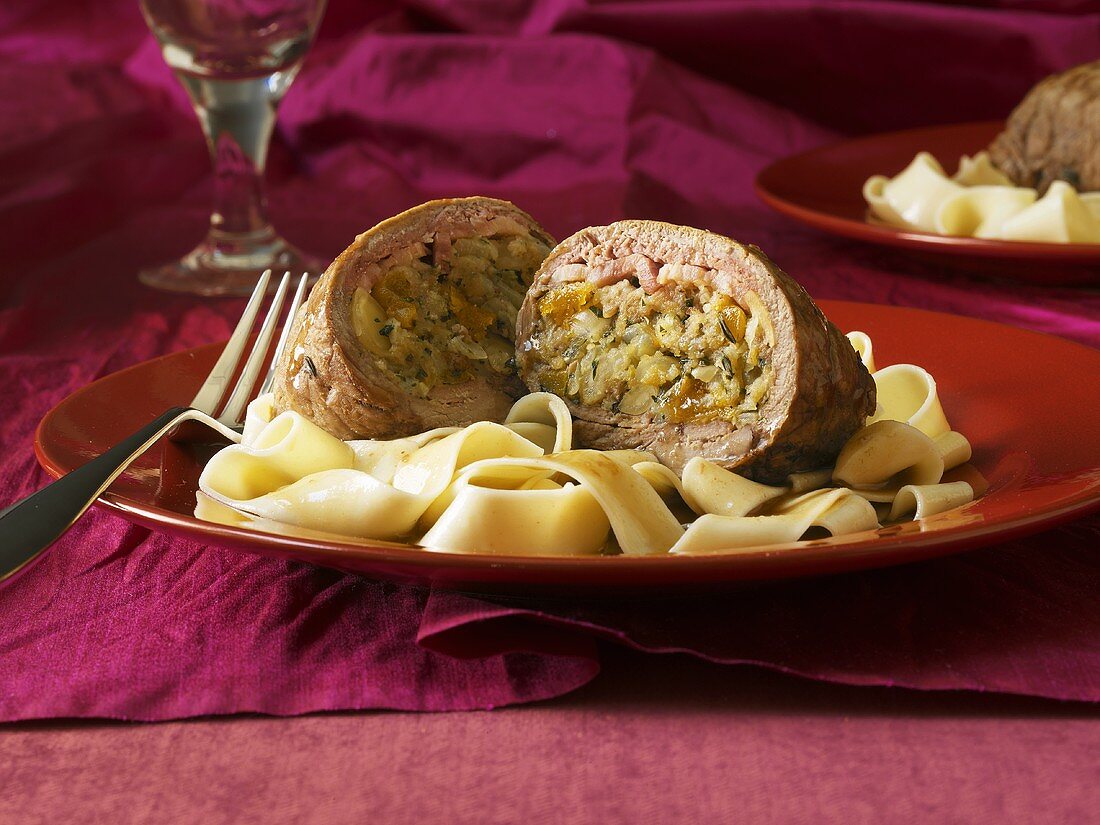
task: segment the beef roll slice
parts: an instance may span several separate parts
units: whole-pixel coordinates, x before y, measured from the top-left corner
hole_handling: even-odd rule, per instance
[[[385,221],[359,236],[330,266],[314,288],[292,327],[290,342],[277,369],[274,386],[276,410],[295,410],[339,438],[397,438],[440,426],[463,425],[479,420],[501,420],[524,388],[517,375],[514,346],[516,315],[535,272],[554,241],[528,214],[507,202],[483,197],[428,202]]]
[[[848,340],[824,316],[802,288],[758,249],[710,232],[651,221],[626,221],[585,229],[559,244],[543,263],[522,306],[517,324],[517,359],[528,388],[553,392],[565,398],[575,418],[574,435],[583,446],[605,449],[627,448],[651,451],[664,464],[679,472],[691,457],[703,457],[762,481],[782,481],[789,473],[831,465],[842,445],[875,409],[875,384]]]

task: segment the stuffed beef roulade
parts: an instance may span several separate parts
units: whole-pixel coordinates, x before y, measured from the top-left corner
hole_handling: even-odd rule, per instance
[[[1018,186],[1036,188],[1042,195],[1054,181],[1064,180],[1079,191],[1100,191],[1100,61],[1094,61],[1046,78],[1036,85],[1010,114],[1003,132],[998,135],[988,149],[992,162]]]
[[[276,372],[274,387],[276,410],[295,410],[339,438],[394,438],[440,426],[463,425],[479,420],[501,420],[524,387],[517,376],[514,346],[516,314],[535,272],[554,241],[528,214],[507,202],[483,197],[428,202],[385,221],[359,236],[330,266],[314,288],[292,327],[290,342]]]
[[[764,481],[780,481],[789,473],[830,465],[844,443],[875,409],[875,384],[850,343],[822,314],[803,289],[756,248],[698,229],[648,221],[624,221],[581,231],[557,246],[543,263],[523,303],[517,324],[517,361],[529,389],[551,391],[565,398],[575,419],[574,434],[580,445],[603,449],[630,448],[650,451],[676,472],[697,455]]]

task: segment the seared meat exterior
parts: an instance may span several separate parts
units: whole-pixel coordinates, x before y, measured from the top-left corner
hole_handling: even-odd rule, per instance
[[[875,409],[875,384],[847,339],[823,315],[802,288],[759,250],[713,233],[651,221],[626,221],[585,229],[559,244],[542,264],[519,312],[516,343],[521,374],[531,391],[547,390],[565,397],[575,418],[574,433],[581,445],[603,449],[631,448],[650,451],[677,472],[693,457],[700,456],[763,481],[781,481],[790,473],[830,465],[844,443]]]
[[[289,343],[277,368],[274,385],[276,409],[293,409],[339,438],[396,438],[441,426],[461,426],[479,420],[501,420],[523,389],[514,358],[515,317],[528,285],[554,241],[531,217],[508,202],[484,197],[432,201],[384,221],[361,235],[327,268],[294,322]]]
[[[1080,191],[1100,190],[1100,60],[1075,67],[1065,72],[1045,78],[1031,90],[1009,116],[1005,130],[995,138],[989,148],[991,159],[1016,185],[1035,188],[1042,194],[1054,180],[1064,180]]]

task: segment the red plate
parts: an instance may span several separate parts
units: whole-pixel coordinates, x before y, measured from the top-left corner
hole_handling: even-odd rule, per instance
[[[1018,280],[1046,284],[1100,284],[1095,266],[1100,263],[1100,244],[1065,244],[1007,241],[945,236],[868,223],[862,189],[865,180],[876,173],[891,176],[901,171],[920,150],[930,152],[951,172],[963,154],[972,155],[987,146],[1004,124],[994,121],[906,130],[850,140],[814,149],[773,163],[756,176],[755,187],[759,196],[773,208],[806,224],[834,234],[891,247],[906,249],[936,256],[941,263],[949,257],[952,263]]]
[[[193,518],[196,483],[203,459],[192,449],[168,443],[151,451],[116,482],[101,502],[130,521],[204,542],[361,573],[373,577],[434,584],[454,588],[498,591],[659,589],[822,574],[884,566],[950,554],[1032,532],[1078,516],[1100,506],[1100,430],[1094,425],[1100,387],[1088,377],[1100,375],[1100,352],[1060,339],[983,321],[905,308],[825,301],[821,307],[844,330],[861,329],[872,336],[879,365],[908,361],[927,367],[937,379],[948,419],[974,443],[973,464],[990,482],[986,496],[968,506],[924,520],[865,533],[764,548],[752,552],[708,557],[614,557],[538,558],[434,553],[399,544],[324,536],[295,537],[213,524]],[[154,359],[100,380],[66,398],[44,418],[35,436],[39,462],[55,475],[75,468],[171,406],[185,403],[195,392],[221,349],[215,345]]]

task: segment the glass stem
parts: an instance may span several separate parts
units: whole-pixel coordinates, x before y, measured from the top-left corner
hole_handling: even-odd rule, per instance
[[[215,181],[215,200],[208,241],[218,252],[228,255],[246,254],[276,237],[267,215],[263,181],[267,153],[276,117],[277,106],[296,73],[296,67],[290,71],[250,78],[226,80],[208,78],[180,72],[178,77],[190,96],[204,132],[214,169]]]

